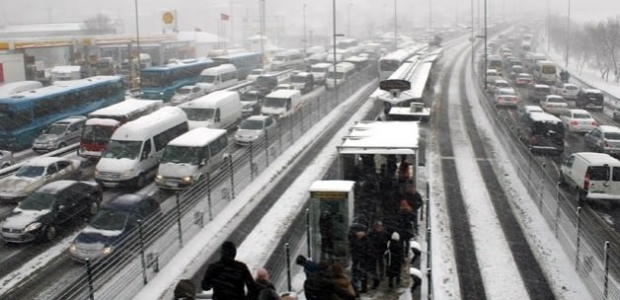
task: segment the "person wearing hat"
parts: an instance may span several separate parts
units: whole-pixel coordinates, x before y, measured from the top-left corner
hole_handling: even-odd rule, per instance
[[[304,274],[305,272],[307,278],[313,274],[317,271],[318,267],[317,263],[305,257],[305,256],[301,254],[297,256],[296,260],[296,264],[302,266],[304,269]]]
[[[209,265],[201,283],[202,289],[206,291],[213,288],[213,293],[214,299],[223,300],[256,299],[258,294],[256,284],[246,264],[242,262],[235,260],[236,254],[236,246],[231,241],[225,241],[221,247],[221,256],[220,260]],[[249,291],[246,296],[245,288]]]
[[[404,258],[404,250],[400,241],[400,234],[396,231],[392,233],[391,239],[387,243],[387,249],[385,257],[386,262],[388,283],[389,288],[394,288],[394,285],[398,286],[401,284],[401,280],[400,275]]]
[[[181,279],[177,284],[174,291],[174,299],[177,300],[194,300],[196,295],[196,288],[193,282],[189,279]]]

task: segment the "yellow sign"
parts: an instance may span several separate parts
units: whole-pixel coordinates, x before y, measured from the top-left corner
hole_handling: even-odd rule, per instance
[[[171,12],[164,12],[162,16],[163,23],[168,25],[173,23],[174,19],[175,18],[173,13]]]
[[[311,198],[328,199],[342,199],[347,198],[347,193],[345,192],[335,192],[324,191],[320,192],[311,192]]]

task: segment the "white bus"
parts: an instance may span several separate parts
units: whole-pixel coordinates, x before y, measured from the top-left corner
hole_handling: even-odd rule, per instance
[[[128,186],[134,188],[142,188],[148,180],[154,177],[165,147],[170,141],[188,131],[188,123],[186,114],[179,107],[164,107],[155,112],[127,123],[118,128],[112,136],[101,158],[95,168],[95,181],[104,187]]]
[[[41,88],[44,86],[38,81],[19,81],[17,82],[13,82],[0,85],[0,97],[8,97],[11,95],[22,92]]]
[[[223,64],[221,65],[203,70],[198,77],[195,85],[200,87],[208,93],[219,90],[225,89],[232,86],[236,85],[238,82],[238,74],[237,69],[234,65],[230,64]]]
[[[380,80],[388,79],[392,73],[398,69],[406,60],[415,54],[415,52],[407,49],[400,49],[386,55],[379,59]]]
[[[341,62],[334,66],[331,66],[328,70],[325,82],[326,87],[331,89],[338,85],[340,85],[350,78],[355,72],[355,64],[348,62]]]

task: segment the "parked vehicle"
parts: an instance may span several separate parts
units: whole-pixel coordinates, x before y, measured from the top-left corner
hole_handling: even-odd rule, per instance
[[[604,98],[603,94],[600,90],[594,89],[581,89],[578,93],[575,105],[580,108],[587,109],[589,108],[601,111],[603,111],[604,103]]]
[[[133,188],[141,188],[146,184],[147,180],[154,177],[165,147],[169,141],[188,131],[187,115],[179,107],[164,107],[148,115],[127,123],[118,128],[112,136],[104,153],[95,168],[95,181],[104,187],[110,187],[127,186]]]
[[[212,173],[220,167],[229,156],[227,152],[228,148],[227,131],[223,129],[215,129],[203,127],[198,127],[176,138],[168,143],[159,164],[158,170],[155,180],[156,185],[161,189],[180,190],[186,188],[202,179],[204,175],[208,172]]]
[[[41,153],[63,148],[79,141],[83,129],[87,118],[83,116],[72,116],[58,121],[51,124],[42,131],[41,135],[35,138],[32,147],[35,152]]]
[[[29,195],[41,186],[51,182],[63,179],[79,179],[81,176],[81,162],[78,160],[55,157],[37,157],[26,162],[13,174],[7,177],[0,179],[0,200],[3,202],[17,202]]]
[[[540,102],[540,106],[541,106],[545,112],[558,116],[564,113],[568,110],[568,105],[566,101],[562,97],[558,95],[548,95]]]
[[[607,154],[602,153],[584,152],[572,153],[562,164],[560,170],[560,184],[576,191],[579,195],[580,201],[595,200],[610,200],[615,201],[620,200],[620,177],[615,174],[620,174],[620,161]]]
[[[605,153],[616,157],[620,157],[620,128],[615,126],[607,125],[600,125],[591,131],[585,134],[584,138],[586,146],[595,151]]]
[[[522,116],[519,121],[518,130],[519,137],[524,143],[533,153],[542,154],[548,154],[558,156],[564,152],[564,127],[562,121],[555,116],[544,112],[531,112]]]
[[[21,201],[8,217],[2,222],[1,235],[5,243],[26,243],[36,240],[53,241],[57,235],[58,227],[70,220],[80,217],[92,217],[97,213],[102,200],[102,190],[97,184],[89,182],[68,180],[61,180],[49,183],[41,187]]]
[[[109,257],[124,254],[130,256],[139,252],[139,221],[142,226],[142,236],[145,237],[145,242],[153,238],[157,233],[157,222],[161,220],[162,214],[159,203],[150,196],[141,194],[122,194],[101,205],[100,209],[85,228],[75,237],[69,248],[70,257],[78,262],[84,262],[88,259],[90,263],[97,263]]]
[[[195,85],[188,85],[190,86],[185,86],[178,88],[175,92],[174,96],[172,97],[170,102],[174,105],[176,105],[187,102],[202,96],[207,92],[200,87]]]
[[[564,124],[565,127],[568,132],[574,132],[585,133],[589,132],[598,126],[597,122],[593,118],[588,111],[580,109],[569,109],[560,115],[560,118]]]
[[[217,91],[178,106],[187,114],[189,128],[192,129],[200,127],[217,128],[223,129],[235,127],[242,119],[242,102],[241,104],[239,93],[235,91]]]
[[[257,115],[259,116],[251,116],[242,121],[234,137],[237,144],[242,145],[248,145],[255,142],[259,139],[264,137],[267,133],[276,128],[276,121],[270,116]]]

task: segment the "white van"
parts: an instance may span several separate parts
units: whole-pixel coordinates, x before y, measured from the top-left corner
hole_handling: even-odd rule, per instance
[[[335,87],[336,85],[340,85],[345,82],[348,78],[354,74],[355,70],[355,64],[348,62],[339,62],[335,67],[331,66],[328,70],[327,76],[325,82],[326,87],[331,89]]]
[[[179,107],[164,107],[154,112],[124,124],[114,132],[101,158],[95,168],[95,181],[103,187],[127,186],[137,188],[144,186],[147,180],[155,175],[159,161],[167,144],[176,137],[188,131],[187,115]]]
[[[197,80],[196,85],[200,87],[208,93],[211,92],[224,89],[236,85],[238,82],[238,74],[237,70],[235,66],[231,64],[224,64],[203,70]]]
[[[178,106],[186,113],[189,121],[189,128],[192,129],[199,127],[218,128],[224,129],[233,127],[242,120],[243,107],[238,92],[234,91],[217,91]]]
[[[19,81],[17,82],[13,82],[0,85],[0,97],[7,97],[14,94],[22,92],[27,91],[38,89],[44,86],[38,81]]]
[[[300,50],[286,50],[276,54],[273,58],[271,62],[271,70],[282,70],[296,67],[304,64],[304,53]]]
[[[620,161],[607,154],[591,152],[572,153],[561,165],[560,174],[560,183],[573,189],[579,192],[579,200],[593,200],[597,199],[604,200],[620,200]]]
[[[293,114],[302,107],[302,103],[301,92],[298,90],[276,90],[266,96],[263,102],[261,110],[261,114],[266,115],[270,115],[277,119],[287,117]]]
[[[198,127],[180,136],[169,142],[164,151],[155,180],[156,185],[161,189],[166,189],[179,190],[187,187],[200,180],[205,172],[212,172],[219,168],[228,156],[227,149],[228,144],[227,131],[223,129],[213,129],[202,127]]]
[[[318,84],[325,84],[325,81],[328,69],[334,65],[327,63],[319,63],[311,65],[311,70],[309,71],[313,74],[315,83]]]

